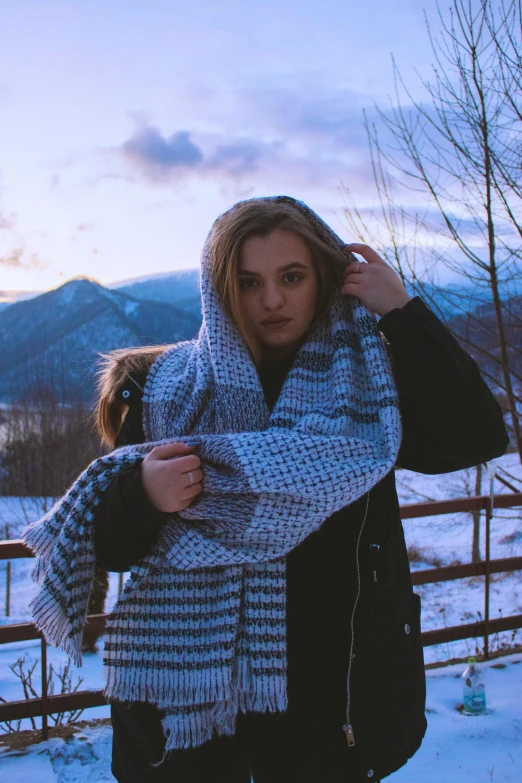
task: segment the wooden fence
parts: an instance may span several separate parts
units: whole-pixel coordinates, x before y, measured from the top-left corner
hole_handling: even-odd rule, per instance
[[[486,512],[485,529],[485,560],[480,562],[422,570],[412,573],[413,585],[419,585],[484,575],[484,617],[483,621],[423,632],[422,637],[424,647],[469,638],[484,637],[484,658],[489,658],[489,638],[491,634],[522,628],[522,614],[490,619],[490,574],[506,572],[522,569],[522,557],[490,560],[490,523],[494,509],[522,506],[522,492],[512,494],[482,496],[404,505],[400,507],[402,520],[452,513],[482,510]],[[41,643],[41,663],[42,697],[0,704],[0,721],[11,721],[42,716],[42,733],[44,740],[48,735],[48,715],[56,713],[101,706],[107,703],[102,690],[87,690],[69,694],[48,696],[47,675],[47,644],[33,622],[0,626],[0,644],[39,639]],[[0,560],[8,560],[33,557],[33,553],[20,540],[0,541]],[[88,616],[86,627],[89,631],[102,632],[105,626],[106,614]]]

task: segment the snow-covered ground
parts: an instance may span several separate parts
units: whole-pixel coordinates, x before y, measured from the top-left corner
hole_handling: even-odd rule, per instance
[[[416,548],[422,557],[419,561],[410,562],[412,571],[460,562],[471,562],[473,520],[469,512],[403,520],[408,549]],[[484,618],[484,577],[469,578],[414,587],[422,600],[422,627],[424,631],[478,621]],[[400,504],[404,504],[457,497],[475,496],[475,468],[447,474],[430,476],[403,470],[396,471],[396,482]],[[522,507],[495,510],[491,523],[491,558],[496,559],[522,555]],[[522,580],[520,571],[492,575],[490,589],[490,617],[508,616],[522,613]],[[483,639],[469,639],[447,644],[425,647],[425,659],[427,663],[472,655],[483,648]],[[494,462],[499,476],[508,481],[518,492],[522,492],[522,467],[518,453],[504,455]],[[490,639],[490,649],[522,644],[522,629],[497,634]],[[480,554],[485,557],[485,513],[481,514]],[[511,490],[496,478],[494,484],[494,494],[513,494]],[[490,485],[487,471],[483,470],[481,495],[489,495]]]
[[[461,664],[427,671],[427,708],[428,730],[420,750],[405,766],[387,779],[396,783],[487,783],[491,782],[518,783],[522,780],[522,711],[520,707],[520,695],[522,691],[522,654],[503,657],[485,665],[488,714],[470,717],[461,714],[458,708],[462,703]],[[103,725],[82,730],[70,740],[53,739],[34,745],[23,751],[15,752],[0,748],[0,779],[12,783],[26,783],[36,780],[40,783],[100,783],[113,780],[110,770],[111,746],[111,727]]]
[[[505,669],[492,669],[488,674],[500,690],[491,692],[493,715],[467,719],[454,710],[460,699],[460,683],[454,678],[464,667],[428,670],[428,701],[430,729],[422,749],[408,766],[393,777],[398,781],[418,780],[420,776],[434,782],[440,780],[522,780],[518,735],[522,730],[522,710],[516,702],[515,693],[522,693],[522,668],[515,665],[516,655]],[[471,514],[466,513],[404,520],[407,546],[417,552],[412,571],[457,562],[469,562],[471,558],[472,530]],[[415,587],[422,600],[422,627],[427,630],[480,620],[484,610],[483,577]],[[41,763],[40,778],[46,765],[52,780],[88,780],[82,777],[63,777],[67,754],[71,754],[72,764],[81,767],[81,760],[95,741],[99,767],[89,780],[110,780],[110,773],[103,772],[105,747],[108,754],[110,729],[101,727],[86,733],[87,739],[77,738],[69,744],[54,739],[23,757],[23,764]],[[449,474],[428,476],[403,470],[396,471],[397,488],[401,504],[475,495],[475,468]],[[4,617],[6,563],[0,563],[0,623],[31,621],[27,606],[36,588],[29,578],[32,560],[16,560],[11,562],[11,617]],[[501,558],[522,554],[522,508],[496,510],[491,525],[491,558]],[[8,666],[25,654],[27,665],[39,658],[39,642],[4,644],[0,649],[0,696],[6,700],[22,698],[21,685]],[[490,617],[522,613],[522,581],[520,572],[492,575]],[[39,499],[0,498],[0,539],[8,525],[11,538],[17,537],[27,522],[41,515],[42,509]],[[474,654],[482,649],[482,638],[424,648],[427,663]],[[83,668],[73,671],[73,683],[78,676],[85,677],[81,689],[103,687],[101,653],[86,655]],[[517,454],[507,454],[497,460],[498,474],[522,492],[522,468]],[[522,630],[492,636],[489,647],[497,649],[522,643]],[[112,573],[106,609],[110,609],[117,597],[119,576]],[[65,655],[49,647],[48,658],[56,669],[65,662]],[[85,710],[82,718],[108,717],[108,707]],[[494,494],[511,494],[511,490],[495,478]],[[489,481],[485,470],[480,494],[489,494]],[[37,664],[33,677],[34,686],[39,690],[39,668]],[[484,525],[482,520],[480,552],[484,554]],[[16,764],[12,756],[3,758],[1,764]],[[458,770],[461,763],[462,776],[456,776],[449,769]],[[0,767],[0,779],[16,780],[10,775],[4,778]],[[22,728],[30,728],[29,722],[24,720]]]

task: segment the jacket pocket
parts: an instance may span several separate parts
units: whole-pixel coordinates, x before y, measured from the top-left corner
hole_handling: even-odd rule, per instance
[[[425,707],[426,690],[420,617],[421,601],[408,584],[388,583],[369,584],[364,588],[361,612],[355,623],[355,658],[353,662],[352,691],[352,721],[363,767],[372,768],[382,778],[402,766],[418,747],[426,730]]]

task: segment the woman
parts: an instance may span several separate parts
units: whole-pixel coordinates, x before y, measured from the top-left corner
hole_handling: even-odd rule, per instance
[[[197,339],[168,348],[116,352],[108,361],[100,382],[99,424],[105,439],[121,448],[92,464],[53,511],[25,535],[41,558],[42,589],[34,603],[35,618],[50,640],[77,654],[94,556],[110,570],[131,570],[131,577],[109,620],[105,652],[114,731],[113,772],[118,781],[239,781],[259,783],[379,780],[403,765],[419,746],[426,729],[419,597],[413,595],[394,482],[393,465],[434,473],[461,469],[502,455],[508,443],[500,409],[473,362],[418,297],[411,299],[393,270],[367,246],[345,245],[307,206],[286,197],[242,201],[218,219],[211,230],[202,257],[203,324]],[[393,372],[379,330],[389,338]],[[357,262],[349,251],[359,252],[368,263]]]

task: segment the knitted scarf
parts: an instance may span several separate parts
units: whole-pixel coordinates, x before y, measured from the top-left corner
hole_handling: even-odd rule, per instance
[[[49,642],[65,650],[80,666],[82,635],[94,573],[93,513],[110,482],[125,467],[138,464],[155,445],[173,440],[196,442],[204,473],[203,490],[186,510],[172,515],[151,552],[133,568],[107,623],[104,654],[107,699],[153,703],[163,710],[167,750],[200,745],[216,734],[233,734],[238,711],[283,711],[287,708],[285,596],[285,555],[319,527],[333,513],[364,495],[394,467],[402,435],[397,393],[389,361],[373,316],[358,298],[334,293],[331,304],[298,352],[271,414],[267,407],[256,368],[235,324],[224,312],[210,278],[209,238],[202,253],[201,276],[203,323],[196,339],[175,344],[158,358],[149,372],[144,395],[144,427],[148,443],[120,448],[90,464],[58,503],[44,517],[24,530],[24,539],[38,557],[33,574],[40,587],[31,605],[36,624]],[[338,249],[344,243],[309,207],[286,196],[274,199],[293,204],[306,215],[323,241]]]

